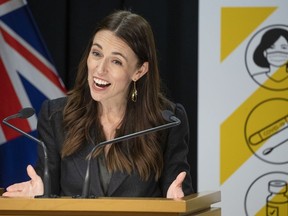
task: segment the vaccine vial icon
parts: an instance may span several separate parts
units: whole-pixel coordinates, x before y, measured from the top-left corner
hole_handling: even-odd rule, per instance
[[[287,190],[288,190],[286,181],[281,180],[273,180],[269,182],[268,186],[268,190],[270,193],[267,198],[266,201],[266,216],[288,216],[288,197]]]

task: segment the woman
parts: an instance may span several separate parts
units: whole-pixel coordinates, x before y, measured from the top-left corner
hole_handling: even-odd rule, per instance
[[[166,123],[161,114],[163,110],[170,109],[183,122],[172,129],[153,133],[126,141],[104,146],[95,152],[91,170],[91,194],[98,196],[141,197],[157,197],[180,198],[193,192],[189,168],[187,161],[189,130],[185,110],[181,105],[170,102],[162,94],[160,90],[160,81],[157,63],[155,45],[152,30],[147,21],[140,16],[127,11],[118,11],[105,18],[99,25],[84,54],[80,63],[74,88],[67,97],[44,102],[39,115],[38,126],[39,136],[47,146],[51,179],[51,192],[58,195],[71,196],[81,194],[87,163],[87,156],[94,146],[98,143],[131,133],[160,125]],[[43,176],[43,153],[39,149],[39,161],[36,168],[37,174],[32,167],[28,166],[27,171],[32,180],[10,186],[4,196],[33,196],[43,194],[43,184],[40,176]]]

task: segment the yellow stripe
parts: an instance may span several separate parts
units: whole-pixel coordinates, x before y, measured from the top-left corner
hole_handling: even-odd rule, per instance
[[[240,44],[246,39],[248,35],[249,35],[269,16],[275,11],[276,7],[223,7],[221,13],[221,62]]]
[[[220,181],[221,185],[249,159],[265,142],[265,138],[269,140],[269,137],[263,137],[264,130],[266,130],[266,135],[271,136],[281,129],[280,126],[283,125],[283,121],[287,122],[288,110],[287,90],[285,91],[274,91],[268,90],[260,86],[256,91],[233,112],[222,124],[220,128]],[[262,138],[264,139],[257,143],[252,137],[257,133],[260,133],[262,130]],[[272,81],[270,79],[263,84],[266,85]],[[252,110],[257,106],[257,112]],[[267,134],[268,129],[272,134],[271,135]],[[275,72],[274,77],[279,76]],[[277,127],[276,131],[272,131]],[[253,152],[248,147],[249,145]],[[268,102],[267,99],[271,99]],[[250,115],[252,111],[253,115]],[[267,103],[263,102],[267,101]]]

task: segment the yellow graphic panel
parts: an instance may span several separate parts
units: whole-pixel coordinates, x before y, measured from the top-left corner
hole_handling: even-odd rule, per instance
[[[249,104],[252,104],[248,102],[248,103],[244,104],[229,117],[221,126],[220,137],[221,137],[220,146],[220,182],[221,186],[252,154],[249,150],[245,144],[244,127],[245,121],[247,114],[246,110],[250,108]]]
[[[276,7],[223,7],[221,13],[221,62],[240,44],[246,39],[248,35],[252,32],[269,16],[276,10]]]
[[[220,174],[220,181],[221,185],[249,159],[253,155],[258,156],[258,150],[269,140],[272,146],[287,141],[288,137],[287,133],[288,127],[288,108],[287,91],[269,91],[265,88],[259,87],[254,93],[235,110],[222,124],[220,130],[220,138],[221,136],[220,145],[220,165],[221,169]],[[270,153],[272,149],[267,145],[266,149],[259,153],[259,158],[263,157],[265,161],[266,155]],[[265,85],[272,81],[268,80],[263,84]],[[277,77],[277,73],[273,75]]]

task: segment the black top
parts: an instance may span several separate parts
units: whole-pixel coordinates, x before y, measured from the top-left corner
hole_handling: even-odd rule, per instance
[[[183,183],[183,190],[185,195],[193,193],[190,171],[189,165],[187,161],[189,134],[189,128],[185,110],[181,104],[175,104],[175,116],[181,120],[181,124],[173,128],[167,129],[167,135],[162,144],[163,148],[163,153],[164,165],[161,177],[158,181],[155,181],[155,176],[151,176],[147,181],[142,181],[136,170],[129,174],[118,171],[108,175],[97,159],[91,160],[91,184],[90,188],[91,194],[97,197],[105,196],[124,197],[165,197],[168,189],[170,185],[181,171],[186,171],[187,175]],[[90,144],[85,145],[80,151],[68,157],[61,158],[61,150],[64,139],[64,132],[62,124],[63,120],[63,111],[64,107],[67,102],[67,98],[60,98],[53,100],[48,100],[43,103],[38,118],[38,123],[37,127],[40,139],[46,144],[48,153],[49,163],[49,170],[51,177],[51,193],[63,196],[70,196],[81,195],[87,164],[86,158],[94,146]],[[37,173],[43,177],[43,150],[39,146],[38,157],[38,162],[36,168]]]

